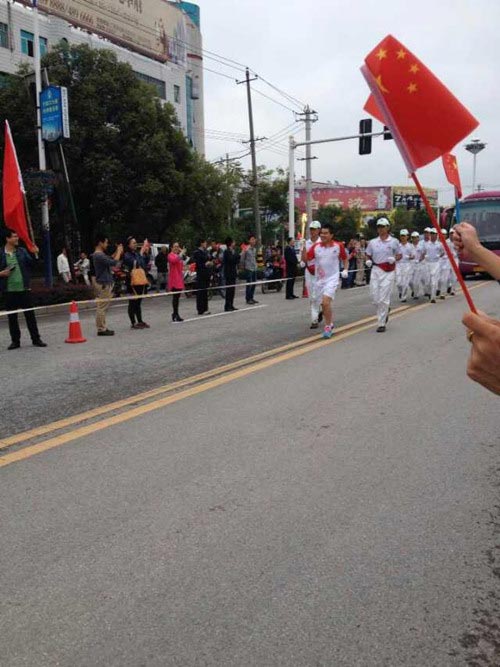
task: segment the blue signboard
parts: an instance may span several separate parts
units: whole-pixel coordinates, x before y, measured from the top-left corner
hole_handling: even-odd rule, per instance
[[[69,118],[68,113],[67,90],[66,88],[51,85],[42,91],[40,95],[41,118],[42,130],[42,136],[45,141],[52,142],[56,141],[62,138],[69,138]]]

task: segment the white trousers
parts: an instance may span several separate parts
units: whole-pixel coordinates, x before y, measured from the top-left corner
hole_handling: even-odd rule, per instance
[[[456,289],[458,281],[455,274],[449,261],[441,265],[440,276],[440,284],[439,288],[441,292],[441,294],[445,295],[449,287],[454,293]]]
[[[436,293],[439,287],[440,276],[441,266],[439,261],[437,262],[430,262],[427,264],[429,272],[430,294],[431,300],[436,298]]]
[[[407,299],[412,271],[413,266],[412,262],[407,262],[403,263],[399,262],[396,267],[396,283],[399,290],[401,294],[401,299],[403,300]]]
[[[319,315],[319,306],[318,297],[316,293],[316,277],[313,275],[306,269],[305,272],[305,281],[308,294],[312,322],[317,322]]]
[[[430,294],[430,285],[431,281],[430,274],[430,263],[426,260],[424,260],[421,265],[421,275],[422,283],[424,291],[424,294]]]
[[[378,326],[385,326],[390,307],[391,296],[395,280],[395,272],[386,272],[377,266],[373,266],[370,278],[370,296],[373,303],[377,309]]]
[[[413,293],[415,297],[421,297],[424,293],[425,289],[424,282],[424,276],[425,272],[423,263],[419,262],[415,262],[412,266],[412,271],[410,279],[410,285]]]

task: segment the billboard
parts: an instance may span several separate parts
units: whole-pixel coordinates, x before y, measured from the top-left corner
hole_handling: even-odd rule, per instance
[[[61,87],[51,85],[42,91],[40,95],[42,138],[46,141],[51,142],[70,137],[67,88]]]
[[[327,206],[335,206],[343,208],[357,208],[363,211],[386,211],[392,208],[391,188],[386,186],[376,186],[372,187],[350,187],[312,188],[312,200],[313,210]],[[306,193],[305,189],[301,189],[295,191],[295,204],[301,212],[306,211]]]
[[[78,27],[89,31],[125,47],[160,61],[186,62],[185,45],[180,40],[185,40],[186,31],[183,12],[163,0],[38,0],[38,7],[40,11],[55,15]],[[31,0],[20,0],[25,5],[32,6]]]
[[[392,198],[393,208],[403,208],[407,210],[419,210],[425,208],[425,206],[415,186],[393,186],[392,191]],[[438,191],[430,188],[423,188],[425,194],[429,200],[432,207],[436,207],[438,204]]]

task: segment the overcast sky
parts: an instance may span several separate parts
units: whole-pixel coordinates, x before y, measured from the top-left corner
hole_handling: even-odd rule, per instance
[[[309,105],[319,113],[319,120],[313,127],[313,138],[325,138],[357,133],[359,119],[366,116],[362,109],[369,93],[359,69],[365,56],[386,34],[391,33],[420,58],[480,121],[480,126],[473,134],[489,144],[478,157],[477,182],[487,189],[500,189],[500,94],[498,85],[500,61],[500,0],[334,0],[199,0],[202,14],[202,30],[205,49],[248,66],[288,94]],[[313,147],[313,179],[356,185],[388,185],[408,183],[406,171],[393,141],[374,139],[372,155],[359,157],[355,141]],[[215,131],[244,135],[249,134],[245,87],[219,75],[205,71],[205,125],[207,129],[207,158],[213,160],[228,153],[242,152],[246,147],[234,141],[214,139]],[[270,137],[295,121],[292,112],[255,93],[253,97],[256,135]],[[441,162],[437,161],[419,171],[422,184],[440,189],[440,203],[450,203],[454,194],[443,175]],[[258,164],[287,167],[287,131],[270,150],[260,150]],[[471,191],[472,180],[472,156],[464,150],[463,142],[456,149],[465,194]],[[205,67],[241,79],[245,74],[205,57]],[[262,82],[252,86],[288,106],[295,106]],[[305,173],[304,162],[297,162],[295,172],[299,176]],[[303,130],[297,125],[290,129],[299,132],[296,137],[303,137]],[[251,164],[247,158],[241,162],[247,167]],[[374,121],[374,129],[382,127]]]

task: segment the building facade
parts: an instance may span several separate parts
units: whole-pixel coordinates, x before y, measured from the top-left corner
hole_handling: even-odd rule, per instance
[[[199,7],[188,2],[167,2],[163,0],[143,0],[131,4],[142,16],[144,2],[148,3],[148,15],[137,19],[126,9],[117,10],[113,5],[123,8],[123,3],[116,0],[109,0],[100,4],[105,8],[92,10],[94,3],[88,2],[91,11],[81,15],[71,12],[73,3],[77,7],[87,3],[70,0],[60,4],[69,9],[68,15],[56,15],[45,11],[45,1],[39,0],[40,47],[42,55],[51,47],[63,40],[71,44],[86,44],[92,48],[106,48],[115,52],[119,61],[129,63],[137,77],[153,86],[162,102],[170,102],[175,109],[180,126],[189,142],[197,152],[204,155],[204,120],[202,42]],[[34,48],[33,13],[29,1],[0,0],[0,80],[8,74],[14,74],[21,63],[33,63]],[[104,31],[102,14],[110,14],[113,9],[117,21]],[[131,20],[136,20],[134,33],[130,30]],[[150,21],[152,29],[147,29],[146,19]],[[142,41],[140,30],[145,34]],[[152,44],[145,44],[149,38]]]

